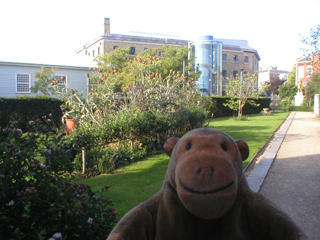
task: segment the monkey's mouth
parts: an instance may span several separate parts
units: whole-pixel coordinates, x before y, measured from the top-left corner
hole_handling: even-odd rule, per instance
[[[179,177],[179,182],[182,187],[186,190],[192,193],[197,194],[214,194],[218,192],[222,191],[228,188],[234,184],[234,181],[232,181],[226,185],[222,187],[215,189],[207,191],[198,191],[191,188],[190,188],[184,184],[180,178]]]

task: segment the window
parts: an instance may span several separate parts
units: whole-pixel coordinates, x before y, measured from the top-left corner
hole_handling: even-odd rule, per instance
[[[237,77],[238,75],[238,71],[233,71],[233,77]]]
[[[223,62],[227,62],[227,54],[222,54],[222,60]]]
[[[233,61],[234,63],[238,63],[238,55],[234,55],[233,57]]]
[[[223,70],[222,73],[223,78],[227,78],[227,70]]]
[[[303,78],[304,76],[304,66],[298,66],[298,78]]]
[[[58,80],[57,85],[59,88],[61,90],[67,86],[67,76],[61,75],[56,75],[55,78],[57,82]]]
[[[100,47],[98,47],[97,54],[100,55]]]
[[[160,50],[158,53],[159,58],[160,57],[161,57],[162,52]]]
[[[30,93],[30,74],[16,74],[16,92],[19,93]]]
[[[246,56],[244,58],[244,63],[249,63],[249,58],[250,57]]]
[[[95,50],[93,50],[92,55],[94,58],[95,56]]]
[[[307,71],[306,75],[307,77],[311,77],[312,73],[312,66],[308,65],[307,67]]]
[[[135,54],[135,47],[131,47],[130,50],[129,54]]]

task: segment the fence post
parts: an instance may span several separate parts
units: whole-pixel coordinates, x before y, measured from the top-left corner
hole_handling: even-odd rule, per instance
[[[320,103],[319,94],[315,94],[314,97],[314,115],[319,116],[320,110]]]
[[[82,147],[82,173],[84,174],[86,171],[86,160],[85,153],[85,149],[86,148]]]

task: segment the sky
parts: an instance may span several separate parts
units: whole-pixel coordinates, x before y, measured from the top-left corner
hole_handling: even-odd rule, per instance
[[[236,39],[243,39],[248,41],[250,46],[257,50],[261,58],[260,67],[276,66],[281,70],[291,71],[297,58],[303,56],[301,36],[308,36],[310,30],[320,24],[320,0],[262,0],[199,0],[195,1],[183,0],[92,0],[88,1],[78,0],[14,0],[1,2],[0,27],[0,61],[6,61],[10,59],[16,59],[22,63],[25,58],[29,60],[36,56],[42,56],[42,60],[57,58],[58,61],[64,59],[64,56],[73,54],[84,45],[94,40],[103,34],[103,28],[104,18],[110,18],[111,24],[111,34],[133,34],[132,31],[139,32],[145,32],[178,36],[184,39],[195,40],[202,35],[211,35],[215,38]]]

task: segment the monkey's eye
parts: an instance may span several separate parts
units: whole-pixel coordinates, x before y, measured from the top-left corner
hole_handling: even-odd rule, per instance
[[[225,151],[227,151],[227,148],[225,144],[221,144],[222,149]]]
[[[193,145],[189,142],[188,144],[187,142],[186,149],[186,150],[190,150],[192,146]]]

